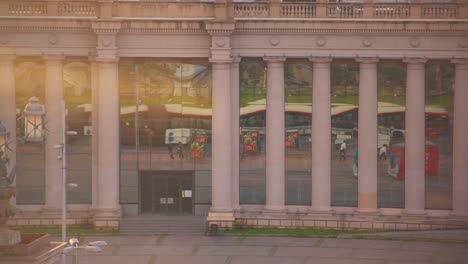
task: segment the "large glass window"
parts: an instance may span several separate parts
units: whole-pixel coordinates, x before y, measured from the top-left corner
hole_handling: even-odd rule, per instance
[[[334,60],[331,65],[331,113],[332,139],[331,150],[332,156],[331,160],[332,202],[332,206],[357,206],[357,191],[358,155],[358,138],[357,134],[358,130],[358,107],[359,85],[359,65],[353,60]]]
[[[300,60],[288,59],[285,64],[285,134],[285,152],[286,204],[291,205],[311,205],[311,145],[312,93],[312,68],[307,60]]]
[[[406,95],[406,68],[403,62],[390,60],[381,60],[378,65],[378,148],[377,152],[378,160],[378,207],[391,208],[404,208],[405,200],[404,164],[405,138],[405,117]]]
[[[64,64],[64,73],[63,77],[64,83],[64,91],[66,110],[66,130],[77,132],[76,135],[67,136],[67,182],[77,183],[79,187],[67,189],[67,199],[69,203],[87,204],[91,203],[91,186],[92,164],[91,138],[92,114],[91,97],[92,93],[91,86],[91,78],[90,67],[87,58],[68,59]]]
[[[425,207],[428,209],[452,209],[452,176],[453,114],[454,104],[453,106],[454,65],[450,61],[434,60],[426,62],[425,73],[425,136],[426,140],[425,149]]]
[[[260,59],[243,59],[240,64],[240,154],[240,170],[239,174],[240,188],[240,204],[265,204],[265,198],[265,122],[266,100],[266,68],[264,62]]]
[[[16,180],[17,196],[17,204],[43,204],[45,200],[45,148],[44,141],[34,142],[25,140],[25,136],[29,136],[25,129],[25,124],[26,120],[22,118],[25,107],[31,97],[38,97],[40,105],[44,105],[45,99],[45,66],[39,58],[34,58],[22,57],[16,61],[15,68],[16,108],[17,117],[18,117],[16,130],[18,142],[17,143],[17,175]]]
[[[139,173],[146,171],[177,171],[194,172],[194,193],[195,204],[211,204],[211,79],[211,70],[207,59],[123,59],[119,66],[120,104],[120,162],[121,166],[120,181],[120,203],[139,203]]]

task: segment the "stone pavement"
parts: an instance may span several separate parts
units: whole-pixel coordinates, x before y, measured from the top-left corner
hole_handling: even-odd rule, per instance
[[[455,241],[436,242],[432,241],[425,241],[360,239],[344,238],[307,238],[252,236],[220,236],[216,237],[210,236],[88,236],[81,239],[83,244],[95,240],[105,240],[110,244],[100,253],[86,253],[80,257],[80,264],[96,263],[101,264],[241,264],[401,264],[463,264],[468,263],[468,243],[462,243]],[[69,255],[67,263],[74,263]],[[460,233],[468,234],[466,230]]]

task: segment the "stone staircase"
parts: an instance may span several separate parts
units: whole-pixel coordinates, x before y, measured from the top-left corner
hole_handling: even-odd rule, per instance
[[[205,217],[201,216],[187,215],[174,215],[152,214],[143,214],[138,216],[128,217],[124,217],[121,222],[120,233],[127,235],[160,235],[164,234],[171,235],[204,235],[206,230]]]

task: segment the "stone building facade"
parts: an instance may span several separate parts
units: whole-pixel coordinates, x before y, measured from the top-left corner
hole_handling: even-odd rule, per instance
[[[11,225],[52,225],[60,223],[62,175],[54,146],[62,143],[63,130],[78,130],[78,138],[68,137],[67,170],[71,181],[78,181],[78,190],[69,190],[69,224],[91,224],[99,228],[118,228],[123,217],[148,212],[170,212],[206,215],[208,223],[230,228],[235,226],[406,229],[466,228],[468,224],[468,68],[468,2],[462,1],[437,3],[418,0],[407,3],[388,3],[376,1],[345,3],[318,0],[310,2],[233,2],[229,1],[177,2],[101,0],[93,1],[15,1],[1,0],[0,6],[0,119],[11,132],[10,141],[10,169],[17,168],[17,216],[11,220]],[[377,158],[381,137],[395,135],[396,123],[384,127],[381,104],[385,89],[392,89],[394,106],[403,107],[404,147],[399,153],[401,174],[394,179],[384,174],[395,164],[380,163]],[[44,140],[38,144],[25,142],[22,114],[26,98],[37,96],[46,109]],[[448,131],[429,133],[432,110],[428,111],[431,94],[429,64],[435,61],[445,66],[435,66],[435,82],[440,84],[439,103],[446,106],[438,118],[451,120],[435,126]],[[360,107],[348,126],[339,127],[334,117],[344,113],[332,111],[347,106]],[[428,177],[428,146],[439,142],[437,168],[443,173]],[[381,82],[385,62],[394,63],[398,72]],[[349,73],[355,84],[337,83],[339,72]],[[348,144],[343,161],[335,156],[335,145]],[[290,117],[310,119],[307,123],[287,125]],[[61,102],[65,97],[67,124],[63,127]],[[400,147],[386,144],[388,158]],[[403,75],[401,86],[391,83]]]

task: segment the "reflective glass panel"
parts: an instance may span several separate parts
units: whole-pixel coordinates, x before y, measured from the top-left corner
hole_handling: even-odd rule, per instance
[[[404,63],[400,61],[386,60],[381,60],[378,65],[378,148],[377,152],[378,162],[378,207],[391,208],[404,208],[405,198],[404,165],[405,123],[406,93],[406,67]]]
[[[91,98],[92,94],[91,85],[91,76],[90,67],[87,58],[69,58],[64,64],[64,70],[63,74],[66,114],[66,130],[76,132],[76,135],[71,135],[67,136],[67,144],[66,148],[67,154],[67,183],[76,183],[77,187],[67,189],[67,203],[86,204],[91,203],[91,193],[92,159],[91,143],[92,113]]]
[[[331,113],[332,139],[331,150],[332,156],[331,160],[332,206],[357,206],[358,147],[357,145],[358,139],[357,133],[358,123],[358,107],[359,85],[359,64],[352,60],[334,60],[331,65]]]
[[[17,123],[17,158],[16,187],[17,195],[16,193],[17,204],[43,204],[45,200],[45,146],[44,141],[34,142],[25,139],[36,132],[26,131],[27,127],[31,127],[31,120],[24,119],[24,109],[31,97],[38,97],[40,105],[44,106],[45,98],[45,66],[39,58],[33,58],[23,57],[16,60],[15,69],[16,103]]]
[[[211,84],[212,80],[210,67],[207,59],[123,59],[119,66],[120,104],[120,143],[121,177],[120,185],[121,191],[120,199],[122,203],[140,203],[139,188],[143,184],[138,177],[142,172],[163,171],[171,172],[178,171],[182,173],[190,172],[193,178],[195,204],[211,204]]]
[[[265,204],[265,123],[266,99],[266,67],[262,59],[243,59],[240,64],[240,141],[240,162],[239,166],[240,204]]]
[[[285,77],[285,171],[285,181],[286,205],[311,205],[311,130],[312,108],[312,67],[308,60],[288,59],[284,65]]]
[[[453,124],[453,111],[454,107],[453,100],[454,76],[455,68],[449,61],[436,60],[429,60],[425,66],[425,137],[426,141],[425,148],[425,207],[428,209],[452,209],[452,176]]]

